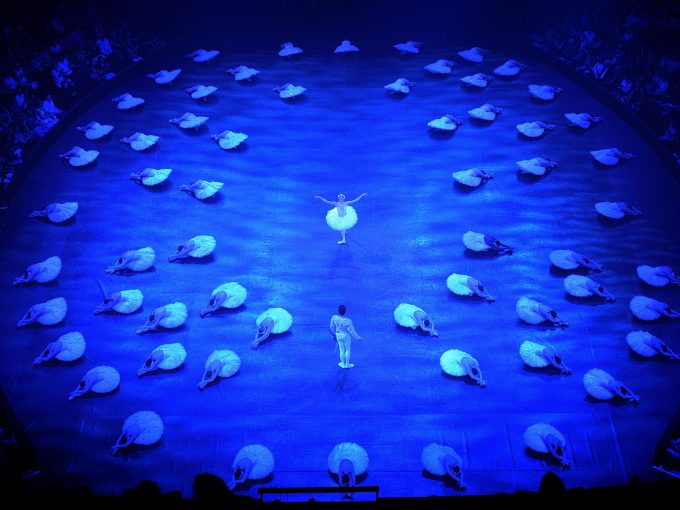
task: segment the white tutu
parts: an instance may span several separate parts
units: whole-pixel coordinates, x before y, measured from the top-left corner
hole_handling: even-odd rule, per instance
[[[48,361],[52,358],[44,357],[45,351],[50,351],[50,354],[55,351],[59,351],[52,357],[62,362],[71,362],[80,359],[84,354],[86,347],[86,343],[82,334],[77,331],[73,331],[65,334],[61,336],[54,342],[48,345],[41,355],[34,360],[33,364],[38,365]]]
[[[521,297],[516,304],[516,310],[517,314],[521,320],[529,324],[536,325],[546,321],[546,318],[537,311],[540,305],[537,301],[532,300],[526,297]]]
[[[600,369],[590,369],[583,377],[583,383],[586,390],[589,395],[599,400],[608,400],[617,395],[607,387],[616,383],[616,380],[608,373]]]
[[[214,86],[209,86],[199,85],[186,89],[186,92],[190,93],[193,99],[202,99],[206,98],[215,92],[218,88]]]
[[[626,340],[631,349],[641,356],[648,357],[653,357],[660,354],[671,359],[678,360],[680,357],[671,350],[667,343],[655,336],[645,331],[638,330],[640,331],[633,331],[627,334]]]
[[[545,133],[546,129],[542,126],[536,122],[527,122],[525,123],[517,124],[516,129],[522,134],[530,138],[535,138],[539,137]]]
[[[394,317],[396,322],[403,327],[415,329],[419,326],[419,322],[413,317],[416,312],[425,312],[420,308],[411,304],[401,303],[394,311]]]
[[[552,264],[559,268],[567,270],[575,269],[579,267],[585,267],[596,270],[601,269],[600,265],[580,254],[571,250],[556,250],[550,253],[549,258]]]
[[[436,130],[453,132],[458,128],[459,124],[452,120],[451,116],[446,115],[440,118],[430,121],[427,125],[431,128]]]
[[[301,86],[296,86],[289,83],[283,86],[284,87],[279,87],[275,90],[279,92],[279,97],[282,99],[290,99],[299,96],[304,93],[307,89]]]
[[[519,353],[524,363],[533,368],[541,368],[549,366],[550,363],[542,354],[546,346],[540,344],[528,341],[524,341],[520,346]]]
[[[239,284],[235,282],[230,282],[221,285],[212,291],[213,296],[221,292],[225,292],[228,297],[221,305],[222,307],[231,309],[239,307],[245,302],[247,295],[247,290]]]
[[[51,326],[63,321],[67,312],[67,302],[63,297],[59,297],[32,306],[21,320],[17,323],[17,327],[22,327],[30,324],[37,323],[42,325]]]
[[[409,81],[403,78],[400,78],[395,81],[383,87],[390,92],[405,94],[409,94],[411,85]]]
[[[194,236],[190,241],[195,245],[190,251],[189,249],[188,255],[195,258],[202,258],[209,255],[213,252],[216,247],[216,239],[212,236],[206,235]]]
[[[331,451],[328,457],[328,470],[335,474],[338,474],[341,462],[346,459],[350,461],[353,465],[355,475],[359,476],[366,472],[368,467],[369,459],[368,455],[365,449],[356,443],[348,442],[344,442],[336,445]]]
[[[530,94],[534,97],[541,100],[548,101],[553,99],[559,91],[561,89],[547,85],[540,85],[532,84],[528,86]]]
[[[444,464],[444,458],[448,456],[452,457],[455,463],[462,468],[462,459],[453,448],[443,445],[435,443],[431,443],[424,448],[421,454],[421,462],[425,470],[436,476],[443,476],[448,474],[448,473]]]
[[[486,76],[481,73],[477,73],[477,74],[466,76],[460,79],[466,85],[475,87],[480,88],[484,88],[488,86],[488,80]]]
[[[485,51],[478,47],[474,47],[469,49],[460,51],[458,53],[459,56],[465,60],[475,63],[480,63],[484,60],[484,56]]]
[[[450,74],[453,64],[450,60],[440,59],[435,62],[424,67],[424,69],[432,74],[441,75]]]
[[[239,371],[241,364],[241,359],[233,350],[214,350],[206,360],[205,367],[206,371],[212,363],[216,361],[220,362],[222,366],[218,375],[219,377],[224,378],[232,377],[234,375]]]
[[[620,162],[622,152],[615,148],[606,148],[608,149],[594,150],[589,152],[595,160],[604,165],[609,166],[614,166]]]
[[[256,69],[241,65],[227,71],[234,75],[235,81],[246,81],[261,73]]]
[[[258,327],[265,319],[270,318],[274,320],[274,325],[271,330],[271,333],[278,334],[282,333],[290,329],[293,320],[291,314],[283,308],[269,308],[257,317],[256,324]]]
[[[149,186],[155,186],[160,184],[166,181],[169,176],[172,172],[172,169],[157,169],[149,168],[144,170],[145,175],[141,179],[142,184]]]
[[[159,325],[165,328],[169,328],[170,329],[179,327],[186,321],[187,315],[187,310],[186,305],[180,302],[169,304],[164,306],[165,310],[170,312],[170,314],[159,321]]]
[[[120,300],[113,308],[117,313],[128,314],[137,311],[141,306],[143,302],[143,294],[140,290],[134,289],[119,291],[120,296]]]
[[[145,103],[145,99],[134,97],[128,93],[124,94],[112,100],[118,103],[116,107],[120,110],[128,110],[133,109]]]
[[[146,247],[141,249],[128,251],[122,254],[114,266],[107,269],[107,272],[113,272],[124,269],[128,269],[132,271],[146,271],[155,263],[155,251],[150,247]]]
[[[186,356],[186,351],[184,347],[181,343],[174,343],[170,344],[164,344],[157,347],[152,353],[150,357],[152,356],[154,352],[159,351],[162,353],[162,360],[157,364],[157,369],[166,370],[173,370],[181,366],[185,362]]]
[[[419,47],[421,43],[413,41],[408,41],[405,43],[399,43],[392,46],[403,54],[419,54]]]
[[[279,56],[284,57],[288,57],[304,53],[302,49],[294,46],[292,42],[286,42],[280,45],[280,50],[278,53]]]
[[[113,125],[102,125],[97,122],[90,122],[86,127],[82,128],[77,128],[85,132],[85,137],[89,140],[98,140],[109,134],[113,129]]]
[[[467,231],[464,235],[463,233],[462,241],[466,248],[476,252],[480,252],[487,251],[491,249],[484,240],[485,235],[484,234],[471,231]]]
[[[74,216],[78,209],[78,202],[67,202],[65,203],[55,203],[49,204],[46,208],[41,211],[37,211],[32,215],[39,216],[46,216],[51,221],[55,223],[61,223],[68,220]]]
[[[242,460],[247,458],[251,461],[252,467],[248,475],[248,479],[258,480],[268,476],[273,472],[275,463],[272,452],[265,446],[258,444],[251,444],[240,449],[235,458],[232,465],[234,470]]]
[[[523,435],[524,441],[528,448],[540,453],[547,453],[550,451],[545,438],[549,435],[554,436],[562,446],[564,450],[566,446],[565,437],[553,426],[543,423],[539,423],[530,426],[526,429]]]
[[[648,321],[656,320],[662,316],[662,314],[659,310],[668,308],[667,304],[645,296],[638,295],[632,298],[629,305],[631,311],[638,319]]]
[[[339,46],[334,50],[334,53],[354,53],[359,51],[359,48],[354,45],[353,46],[349,40],[343,40]]]
[[[152,445],[160,440],[164,431],[164,425],[160,416],[156,413],[152,411],[140,411],[129,416],[125,421],[121,430],[125,434],[138,430],[142,431],[133,440],[133,444],[144,445]]]
[[[585,276],[572,274],[566,277],[563,283],[566,292],[575,297],[590,297],[594,295],[600,296],[591,289],[601,287],[601,285],[593,280]]]
[[[522,173],[527,173],[538,176],[544,176],[548,169],[548,167],[546,164],[548,161],[541,157],[537,157],[528,160],[524,160],[518,161],[516,163]]]
[[[455,172],[452,175],[453,179],[457,182],[463,185],[471,187],[477,187],[481,184],[487,180],[481,178],[477,173],[478,169],[474,168],[471,169]]]
[[[471,109],[467,111],[468,115],[473,118],[479,120],[492,121],[496,119],[497,115],[496,111],[497,109],[490,104],[486,103],[480,107]]]
[[[34,281],[40,283],[47,283],[55,280],[59,275],[62,268],[62,260],[57,256],[53,256],[41,262],[30,265],[20,277],[14,279],[13,284],[17,285]]]
[[[248,135],[241,133],[234,132],[230,131],[226,131],[217,135],[213,135],[213,139],[217,141],[220,147],[225,150],[230,150],[236,148],[248,139]]]
[[[588,129],[595,123],[599,122],[601,119],[597,117],[594,117],[587,113],[568,113],[563,116],[572,124],[582,129]]]
[[[329,227],[336,231],[348,230],[355,226],[358,220],[358,217],[356,211],[352,206],[346,205],[345,208],[345,216],[339,216],[337,206],[329,210],[326,215],[326,221]]]
[[[185,129],[195,129],[199,127],[205,123],[210,118],[206,116],[198,116],[187,112],[180,117],[175,119],[170,120],[171,123],[177,124],[180,128]]]
[[[518,62],[514,60],[508,60],[503,64],[495,68],[493,72],[499,76],[509,77],[518,75],[519,72],[526,67]]]
[[[201,63],[208,62],[214,59],[220,54],[220,50],[208,50],[200,49],[187,56],[193,58],[194,62]]]
[[[197,198],[203,200],[211,197],[215,195],[224,185],[224,183],[215,181],[210,181],[198,180],[191,185],[190,189],[193,195]]]
[[[623,218],[626,214],[624,210],[620,207],[619,203],[615,202],[600,202],[595,204],[595,208],[597,212],[601,215],[611,219],[619,219]]]
[[[667,266],[654,267],[646,265],[637,266],[637,274],[640,279],[649,285],[657,287],[662,287],[670,283],[680,283],[680,279],[675,274],[671,268]]]
[[[93,378],[97,381],[91,386],[90,391],[94,393],[103,394],[112,392],[120,385],[120,374],[116,368],[109,366],[102,366],[104,365],[95,367],[87,372],[84,378]]]
[[[172,83],[170,82],[174,81],[181,72],[181,69],[175,69],[171,71],[163,70],[158,71],[157,73],[148,75],[148,77],[153,78],[156,84],[162,85]]]
[[[476,363],[476,361],[472,356],[465,352],[457,349],[452,349],[444,352],[440,358],[440,365],[443,371],[449,375],[459,377],[466,376],[467,372],[462,363],[463,358],[469,358]]]
[[[121,142],[129,143],[131,148],[136,151],[143,151],[148,149],[157,143],[160,137],[155,135],[147,135],[142,133],[136,132],[130,137],[121,139]]]

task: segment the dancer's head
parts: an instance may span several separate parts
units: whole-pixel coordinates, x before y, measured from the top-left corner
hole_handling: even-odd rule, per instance
[[[346,309],[345,305],[339,305],[338,310],[339,315],[344,316],[345,312],[346,314]]]
[[[338,194],[337,198],[338,198],[339,201],[344,201],[346,197],[345,196],[344,194]]]

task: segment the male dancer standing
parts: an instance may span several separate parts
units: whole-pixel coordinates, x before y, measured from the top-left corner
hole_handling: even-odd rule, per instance
[[[340,352],[340,362],[337,364],[342,368],[351,368],[355,365],[349,363],[351,351],[351,343],[352,337],[361,341],[361,337],[356,333],[352,320],[344,316],[346,312],[346,306],[340,305],[338,309],[338,314],[332,317],[329,328],[331,333],[337,341]]]

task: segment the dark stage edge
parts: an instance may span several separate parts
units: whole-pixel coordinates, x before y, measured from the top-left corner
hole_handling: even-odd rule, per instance
[[[648,482],[659,477],[650,467],[655,447],[680,401],[678,364],[640,358],[629,351],[624,335],[639,328],[652,332],[679,350],[677,325],[671,322],[641,323],[628,311],[629,298],[640,293],[680,307],[679,288],[649,288],[635,277],[637,264],[680,266],[680,192],[667,168],[634,129],[572,81],[530,56],[494,49],[482,65],[458,63],[449,78],[427,76],[422,66],[456,52],[426,48],[417,58],[399,57],[387,45],[383,56],[307,56],[287,62],[270,53],[223,53],[214,64],[198,65],[183,57],[193,46],[154,57],[124,78],[111,96],[127,91],[148,101],[138,113],[120,113],[106,97],[77,119],[39,160],[7,213],[0,268],[3,346],[0,379],[14,409],[37,448],[43,468],[71,488],[89,484],[100,495],[119,495],[143,479],[156,479],[163,492],[178,490],[189,497],[194,475],[210,471],[230,481],[233,456],[244,444],[263,443],[275,453],[274,477],[241,487],[237,494],[257,497],[257,487],[332,486],[325,459],[336,442],[355,441],[367,449],[371,461],[363,485],[379,485],[381,497],[478,495],[536,489],[545,471],[556,470],[569,488],[620,485],[635,477]],[[606,267],[593,277],[619,298],[614,304],[580,302],[564,296],[563,274],[551,269],[547,254],[561,247],[583,252]],[[112,457],[109,452],[127,415],[140,410],[156,410],[165,420],[165,435],[158,445]],[[423,473],[419,454],[430,441],[452,445],[464,459],[466,491]],[[526,450],[521,434],[529,424],[546,421],[566,435],[572,458],[571,470]],[[592,401],[585,396],[581,376],[594,366],[608,371],[642,396],[638,406]],[[343,247],[323,219],[328,207],[312,199],[316,193],[331,198],[341,191],[349,197],[369,193],[356,207],[360,218]],[[344,303],[365,341],[354,343],[352,370],[339,369],[327,323],[339,303]],[[81,362],[33,368],[31,362],[49,342],[74,329],[83,332],[88,348]],[[554,344],[575,374],[569,377],[525,368],[517,352],[522,340]],[[117,367],[123,382],[114,395],[66,400],[87,369],[103,364]],[[137,379],[135,372],[156,345],[181,341],[189,352],[184,368]],[[515,314],[515,301],[526,294],[553,306],[571,325],[565,330],[521,324]],[[438,366],[441,353],[456,347],[477,357],[489,387],[446,377]],[[196,387],[209,353],[218,348],[235,350],[242,358],[241,372],[200,392]],[[239,310],[203,319],[198,314],[215,286],[233,280],[248,288],[247,304]],[[154,307],[177,301],[186,302],[190,317],[181,329],[138,336],[134,333]],[[270,306],[284,306],[294,316],[292,330],[251,351],[256,316]],[[91,315],[102,298],[97,281],[109,292],[138,287],[145,295],[143,310],[130,316]],[[31,305],[61,295],[70,307],[64,323],[17,330],[15,324]],[[414,303],[429,312],[441,335],[436,339],[396,327],[391,313],[400,302]],[[460,76],[488,72],[508,58],[523,60],[530,66],[514,81],[495,80],[484,92],[461,88]],[[125,276],[103,273],[125,250],[153,246],[159,256],[153,271]],[[55,284],[13,287],[10,282],[29,265],[55,254],[63,258],[64,268]],[[516,248],[513,256],[477,257],[466,254],[460,238],[467,229],[488,233]],[[215,235],[218,249],[207,261],[169,264],[167,258],[183,240],[202,234]],[[498,298],[493,304],[452,296],[444,281],[453,272],[474,275]],[[81,205],[74,222],[56,226],[28,218],[29,213],[50,203],[76,200]],[[645,212],[640,218],[616,224],[598,220],[592,205],[599,201],[627,201]],[[494,180],[469,194],[452,185],[451,172],[479,166],[494,172]],[[513,162],[537,156],[559,160],[561,165],[539,181],[520,177]],[[149,167],[174,169],[168,185],[158,190],[143,189],[127,179],[129,173]],[[216,201],[199,202],[178,189],[199,178],[226,182]],[[96,165],[78,171],[56,156],[75,145],[102,152]],[[619,167],[604,169],[595,165],[588,151],[615,146],[636,156]],[[568,129],[563,113],[583,111],[604,116],[604,123],[581,135]],[[533,119],[559,124],[556,130],[540,140],[521,140],[513,126]],[[432,136],[425,123],[448,112],[466,120],[452,137]],[[139,154],[117,140],[138,131],[162,136],[158,149]],[[224,152],[208,135],[226,129],[249,134],[245,149]],[[167,123],[186,111],[210,116],[207,127],[194,135]],[[505,112],[489,127],[469,121],[465,112],[490,101]],[[94,120],[116,126],[109,139],[89,143],[75,127]],[[529,99],[529,83],[548,83],[565,89],[554,102],[542,105]],[[306,86],[306,96],[294,103],[283,103],[270,89],[287,82]],[[401,77],[418,82],[410,95],[401,100],[388,96],[382,86]],[[240,85],[225,70],[243,63],[263,71],[252,84]],[[209,103],[193,102],[183,89],[200,83],[221,88]],[[184,70],[174,85],[161,88],[143,74],[180,67]]]

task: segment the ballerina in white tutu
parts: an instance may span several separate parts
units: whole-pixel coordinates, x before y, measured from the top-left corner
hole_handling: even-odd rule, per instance
[[[542,423],[538,423],[528,427],[524,432],[523,436],[526,446],[533,451],[541,453],[548,453],[561,462],[563,466],[568,467],[566,440],[563,434],[554,427],[548,424]]]
[[[254,77],[260,74],[260,71],[256,70],[256,69],[241,65],[227,70],[228,73],[232,74],[236,82],[245,81],[250,81]]]
[[[452,132],[454,131],[463,124],[463,121],[452,115],[448,114],[440,118],[431,121],[427,124],[430,128],[436,131],[445,132]]]
[[[186,358],[186,351],[184,347],[181,343],[175,343],[171,344],[163,344],[154,349],[148,357],[141,368],[137,372],[137,376],[141,377],[146,374],[159,370],[175,370],[183,364]]]
[[[55,325],[64,320],[67,312],[67,302],[63,297],[59,297],[31,306],[22,319],[17,324],[18,328],[34,324],[39,324],[47,326]]]
[[[202,63],[211,61],[221,54],[219,50],[211,50],[199,49],[195,51],[186,55],[187,57],[191,58],[195,61],[193,62]]]
[[[198,116],[186,111],[181,117],[170,119],[169,122],[178,126],[183,129],[194,129],[197,131],[201,126],[205,124],[210,117],[204,116]]]
[[[549,132],[555,129],[556,125],[547,123],[540,121],[530,121],[532,122],[521,123],[516,125],[516,129],[523,135],[529,138],[537,138],[543,135],[544,133]]]
[[[337,476],[339,486],[347,488],[352,487],[356,484],[356,477],[364,474],[368,468],[369,460],[368,454],[364,448],[357,444],[352,442],[344,442],[336,445],[331,451],[328,456],[327,463],[329,471]]]
[[[477,120],[486,121],[491,121],[495,120],[500,113],[502,113],[502,109],[491,104],[487,103],[479,107],[471,109],[467,111],[468,115],[472,118]]]
[[[112,448],[112,454],[116,455],[120,449],[126,448],[134,444],[137,445],[149,446],[160,441],[164,431],[164,425],[160,416],[156,413],[152,411],[140,411],[129,416],[125,421],[123,425],[121,434],[116,443]]]
[[[172,172],[172,169],[161,169],[147,168],[140,172],[130,174],[129,179],[139,184],[146,186],[158,186],[166,181]]]
[[[602,265],[579,253],[571,250],[555,250],[549,254],[549,258],[552,264],[561,269],[570,270],[580,268],[586,268],[595,271],[602,271],[603,267]]]
[[[447,278],[446,283],[449,290],[457,295],[466,296],[477,296],[487,301],[493,301],[496,299],[487,292],[483,284],[477,279],[467,275],[453,273]]]
[[[79,167],[86,166],[94,162],[99,157],[99,151],[93,150],[86,150],[78,146],[74,146],[72,149],[59,155],[60,158],[67,159],[70,165],[74,167]]]
[[[208,99],[208,97],[218,90],[218,87],[212,86],[197,85],[185,89],[185,92],[189,93],[193,99],[202,99],[205,103]]]
[[[584,130],[588,129],[595,124],[599,123],[603,120],[601,117],[592,115],[588,113],[568,113],[563,115],[569,121],[569,125],[578,127]]]
[[[175,254],[169,256],[168,261],[171,262],[188,258],[202,258],[212,254],[216,246],[216,241],[213,236],[205,235],[200,235],[192,238],[179,245]]]
[[[357,224],[358,218],[356,211],[350,204],[356,203],[368,194],[363,193],[353,200],[345,201],[345,194],[339,194],[337,202],[331,201],[319,196],[314,196],[314,198],[320,200],[324,203],[335,206],[326,213],[326,221],[329,227],[340,232],[342,238],[337,244],[346,244],[346,232]]]
[[[465,60],[470,62],[477,63],[481,63],[484,59],[484,55],[488,54],[490,50],[486,50],[478,47],[473,47],[466,50],[462,50],[458,52],[458,55]]]
[[[290,57],[296,55],[302,54],[303,52],[302,48],[297,47],[291,42],[285,42],[280,45],[280,50],[278,53],[279,56],[284,57]]]
[[[415,86],[415,82],[410,81],[404,78],[400,78],[390,84],[383,86],[390,94],[397,93],[403,94],[405,95],[410,93],[410,89]]]
[[[273,91],[277,92],[280,98],[285,100],[292,99],[296,97],[301,96],[307,89],[302,86],[296,86],[291,83],[286,83],[285,85],[274,87]]]
[[[229,282],[219,286],[213,290],[211,298],[205,308],[202,309],[200,313],[201,318],[205,317],[221,308],[230,309],[234,309],[239,307],[245,302],[247,295],[247,290],[242,286],[235,282]]]
[[[521,70],[526,69],[528,66],[512,59],[507,61],[503,64],[495,68],[493,72],[498,76],[509,77],[517,76]]]
[[[659,355],[671,360],[680,360],[680,355],[674,353],[668,344],[662,340],[646,331],[639,330],[628,333],[626,337],[626,341],[631,349],[638,354],[644,357],[649,358]]]
[[[636,268],[638,277],[647,284],[656,287],[662,287],[667,285],[670,283],[680,285],[680,277],[675,273],[671,267],[667,266],[661,266],[655,267],[647,265],[641,265]]]
[[[274,471],[275,460],[271,451],[265,446],[258,444],[252,444],[241,448],[235,457],[232,465],[233,469],[233,478],[228,485],[229,490],[234,490],[236,486],[243,483],[247,480],[256,480],[268,477]]]
[[[248,135],[244,133],[233,132],[233,131],[228,130],[223,131],[223,132],[211,135],[211,139],[215,140],[222,149],[226,150],[230,150],[235,148],[239,146],[243,143],[248,139]]]
[[[133,150],[140,152],[148,149],[153,146],[158,142],[160,137],[155,135],[147,135],[139,132],[135,132],[134,134],[129,137],[124,137],[120,139],[120,143],[128,143]]]
[[[139,272],[148,270],[155,263],[155,252],[153,248],[149,247],[127,251],[120,256],[114,265],[108,267],[105,271],[106,274],[112,274],[121,271],[130,271]]]
[[[395,320],[400,326],[413,329],[420,327],[424,332],[428,333],[432,336],[438,336],[438,332],[436,330],[433,322],[427,313],[421,308],[411,304],[401,303],[394,311],[393,313]]]
[[[632,298],[629,304],[630,310],[638,319],[646,321],[653,321],[663,317],[671,319],[680,318],[680,312],[673,309],[666,303],[644,296],[639,295]]]
[[[133,313],[141,307],[143,302],[143,293],[137,289],[131,289],[118,292],[115,292],[105,297],[102,304],[101,304],[95,309],[93,313],[96,314],[112,311],[123,314],[128,314]]]
[[[291,314],[283,308],[276,307],[268,309],[257,317],[256,322],[257,329],[254,341],[250,344],[254,350],[262,343],[268,339],[271,334],[278,334],[286,332],[290,329],[293,320]]]
[[[352,339],[361,340],[361,338],[355,330],[352,320],[344,316],[346,312],[346,306],[340,305],[338,309],[338,314],[332,316],[329,328],[331,334],[336,341],[339,348],[339,352],[340,360],[338,364],[341,368],[351,368],[355,366],[349,362],[351,354],[351,345]]]
[[[97,366],[89,370],[80,381],[76,389],[69,394],[68,400],[72,400],[90,392],[98,394],[105,394],[110,393],[119,387],[120,381],[120,374],[114,367],[102,365],[103,366]]]
[[[554,325],[562,327],[567,327],[568,323],[560,318],[556,311],[544,304],[526,297],[520,297],[516,304],[516,310],[517,314],[521,320],[528,324],[536,325],[548,322]]]
[[[214,381],[218,378],[228,378],[233,376],[239,371],[241,364],[241,359],[234,351],[228,350],[214,350],[205,362],[205,366],[204,373],[197,387],[202,391],[206,386]]]
[[[554,99],[556,95],[562,92],[562,88],[555,87],[548,85],[542,85],[530,84],[528,87],[530,95],[535,98],[545,101],[550,101]]]
[[[468,187],[475,188],[493,178],[493,174],[484,170],[477,168],[473,168],[471,169],[454,172],[452,175],[453,179],[460,184]]]
[[[533,368],[541,368],[551,366],[558,370],[563,374],[570,375],[572,372],[564,363],[562,358],[551,345],[544,345],[529,341],[524,341],[520,346],[519,353],[524,363]]]
[[[178,328],[186,321],[187,315],[187,306],[180,302],[178,302],[159,307],[154,309],[143,326],[135,332],[140,335],[150,331],[156,330],[159,327],[170,329]]]
[[[436,443],[431,443],[424,448],[421,454],[421,462],[425,470],[431,474],[438,477],[448,476],[456,483],[460,489],[464,489],[465,485],[463,478],[462,468],[463,464],[462,459],[458,453],[451,447]]]
[[[359,52],[359,48],[351,43],[351,41],[347,40],[343,40],[340,45],[335,48],[334,53],[339,54],[355,53]]]
[[[479,364],[477,360],[469,354],[463,351],[456,349],[451,349],[444,352],[440,358],[440,366],[444,372],[451,376],[458,377],[463,377],[468,376],[478,384],[482,388],[486,388],[486,382],[483,378]]]
[[[180,187],[180,191],[184,191],[200,200],[205,200],[214,196],[225,184],[221,182],[215,181],[198,180],[188,185],[183,185]]]
[[[38,366],[54,359],[65,362],[72,362],[81,358],[85,352],[86,344],[84,337],[79,331],[73,331],[60,336],[56,341],[49,343],[39,356],[34,359],[33,366]]]
[[[543,176],[550,170],[557,167],[560,163],[540,157],[536,157],[531,159],[518,161],[516,163],[521,173],[530,174],[538,176]]]
[[[24,272],[22,275],[14,279],[13,284],[14,285],[26,284],[31,282],[44,283],[48,283],[54,281],[59,275],[62,268],[62,260],[57,256],[52,256],[44,261],[30,265]]]
[[[595,204],[595,209],[599,215],[612,219],[621,219],[628,215],[634,217],[641,215],[643,213],[636,208],[625,202],[600,202]]]
[[[439,59],[433,63],[428,65],[423,68],[431,74],[438,75],[445,75],[450,74],[454,63],[453,61],[444,59]]]
[[[78,210],[78,202],[66,202],[64,203],[51,203],[43,209],[34,211],[28,216],[31,218],[40,218],[45,217],[50,221],[54,223],[62,223],[72,218]]]
[[[148,78],[154,79],[155,83],[161,85],[170,84],[178,77],[181,72],[181,69],[176,69],[169,71],[164,69],[155,73],[147,74]]]
[[[572,296],[577,297],[587,297],[596,296],[610,302],[617,300],[613,295],[605,290],[601,284],[585,276],[573,274],[566,277],[564,281],[564,287],[566,292]]]
[[[418,54],[420,50],[420,46],[422,45],[422,42],[412,41],[406,41],[408,42],[394,44],[393,47],[401,53],[399,54]]]
[[[583,379],[584,386],[588,394],[592,397],[598,400],[610,400],[617,396],[630,403],[639,403],[640,398],[622,383],[603,370],[594,368],[584,374]]]
[[[495,237],[471,231],[467,231],[462,237],[463,244],[468,249],[475,252],[494,252],[502,254],[513,254],[513,248],[503,243]]]
[[[125,93],[112,99],[112,102],[116,102],[118,110],[131,110],[137,108],[145,103],[145,99],[135,97],[128,93]]]
[[[489,75],[482,73],[477,73],[473,75],[464,76],[461,80],[464,85],[477,88],[486,88],[491,81],[493,81],[493,77]]]
[[[607,148],[603,149],[590,151],[591,156],[599,163],[606,166],[616,166],[620,161],[633,158],[633,154],[624,152],[616,148]]]
[[[77,130],[85,133],[85,137],[89,140],[98,140],[109,134],[113,129],[113,125],[102,125],[95,121],[93,121],[82,127],[77,127]]]

